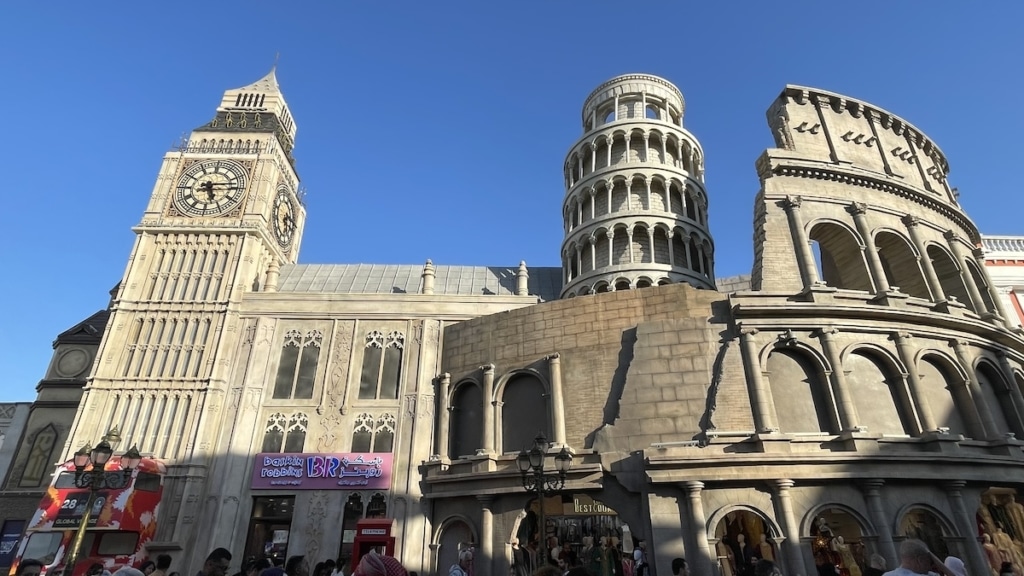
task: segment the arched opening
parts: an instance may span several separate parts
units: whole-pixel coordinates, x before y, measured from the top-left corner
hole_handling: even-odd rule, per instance
[[[684,201],[684,196],[682,190],[678,184],[673,182],[669,187],[669,194],[670,202],[669,211],[680,216],[685,214]]]
[[[595,239],[594,243],[595,249],[595,269],[610,265],[609,254],[609,240],[607,231],[603,230],[599,230],[595,232]]]
[[[611,201],[611,212],[621,212],[627,210],[628,194],[628,185],[622,185],[618,182],[611,183],[612,188]]]
[[[646,278],[641,278],[636,281],[636,288],[647,288],[653,286],[650,280]]]
[[[635,210],[649,210],[649,204],[647,200],[647,194],[646,187],[641,179],[632,179],[627,182],[630,190],[630,209]]]
[[[893,232],[881,231],[875,237],[875,242],[884,273],[890,286],[896,286],[904,293],[914,297],[930,300],[931,296],[918,258],[907,241]]]
[[[1009,391],[1003,379],[995,369],[988,362],[981,362],[977,365],[976,374],[982,392],[983,398],[992,416],[992,424],[998,437],[1008,432],[1012,432],[1021,437],[1021,430],[1014,424],[1017,420]]]
[[[667,264],[671,265],[669,250],[669,241],[666,230],[659,228],[655,228],[653,232],[654,245],[653,246],[653,262],[661,264]]]
[[[631,288],[629,280],[624,279],[620,279],[615,284],[615,291],[621,291],[628,290]]]
[[[667,278],[660,278],[657,284],[658,286],[662,286],[671,284],[671,280]]]
[[[684,194],[685,216],[689,219],[696,222],[697,221],[696,210],[696,200],[694,195],[689,187],[687,187]]]
[[[597,285],[595,289],[595,293],[607,293],[611,291],[610,288],[609,284],[605,283],[601,283]]]
[[[483,394],[480,386],[473,382],[464,382],[457,387],[453,396],[449,445],[449,454],[454,458],[475,454],[476,450],[482,448],[483,424],[483,416],[482,412]]]
[[[847,380],[858,416],[860,425],[865,426],[869,432],[885,434],[910,434],[915,428],[910,419],[909,400],[903,381],[890,366],[875,354],[867,350],[858,350],[849,355],[844,361],[843,369],[847,376]]]
[[[362,496],[358,493],[352,493],[347,499],[343,509],[342,522],[342,533],[354,534],[356,530],[356,526],[358,521],[363,518],[364,510]],[[346,542],[343,538],[341,548],[341,556],[350,556],[353,548],[353,543],[350,541]]]
[[[782,432],[805,433],[838,433],[833,424],[837,419],[833,414],[830,395],[819,366],[805,353],[794,350],[776,349],[769,356],[767,364],[772,394],[775,404],[778,423]]]
[[[760,559],[775,560],[779,554],[771,537],[777,536],[761,514],[743,509],[730,512],[721,519],[714,528],[714,538],[720,572],[723,576],[745,576],[753,574],[753,566]]]
[[[510,379],[504,387],[502,395],[502,452],[507,453],[518,453],[521,449],[530,449],[537,433],[542,431],[550,438],[549,411],[544,384],[533,374],[521,374]]]
[[[589,242],[582,248],[582,263],[581,272],[585,274],[593,270],[594,254],[595,247],[593,242]]]
[[[651,239],[648,230],[641,225],[633,229],[632,240],[632,261],[638,263],[649,263],[653,262],[653,256],[651,244]]]
[[[676,230],[672,240],[674,262],[672,264],[677,267],[683,268],[687,268],[687,253],[688,247],[680,230]]]
[[[691,270],[699,274],[703,272],[702,267],[702,263],[701,252],[696,238],[691,236],[689,243],[689,266]]]
[[[842,226],[829,222],[821,222],[812,227],[809,234],[815,253],[820,278],[828,285],[839,289],[854,290],[868,292],[872,291],[871,279],[860,244],[852,233]]]
[[[978,290],[983,301],[977,304],[976,308],[979,313],[996,313],[998,309],[992,295],[992,291],[987,280],[987,277],[974,262],[968,261],[965,263]]]
[[[969,437],[970,433],[966,427],[964,418],[957,406],[971,407],[971,400],[963,385],[963,378],[941,357],[934,355],[927,355],[920,360],[918,369],[922,387],[922,393],[926,397],[929,408],[938,427],[945,428],[952,434],[962,434]],[[953,382],[960,382],[956,386]]]
[[[438,539],[437,566],[436,573],[447,573],[448,568],[458,563],[459,552],[465,548],[473,548],[476,544],[473,531],[467,523],[459,518],[443,525],[441,533]]]
[[[927,255],[931,262],[942,289],[947,298],[952,297],[971,309],[973,304],[968,294],[959,270],[951,256],[943,249],[936,245],[932,244],[927,247]]]
[[[594,210],[594,198],[593,194],[585,191],[583,199],[581,203],[581,223],[589,221]]]
[[[669,204],[666,190],[664,182],[659,179],[652,179],[650,183],[650,209],[656,211],[665,212]]]
[[[616,165],[625,162],[627,153],[625,136],[621,134],[617,134],[613,136],[612,147],[612,165]]]
[[[645,112],[645,117],[648,119],[660,119],[660,113],[659,109],[654,106],[655,105],[647,104]]]
[[[607,167],[608,165],[609,143],[607,139],[603,139],[597,144],[596,155],[595,171]]]
[[[612,264],[622,264],[630,262],[630,245],[629,236],[624,228],[616,228],[614,234],[612,252]]]
[[[819,568],[819,573],[835,573],[845,575],[860,573],[867,567],[871,552],[864,541],[865,532],[858,519],[845,508],[837,506],[827,506],[816,512],[815,518],[810,527],[811,548],[815,563]]]
[[[950,547],[946,540],[946,532],[943,527],[943,522],[930,510],[923,508],[912,508],[906,512],[900,521],[899,533],[905,537],[921,540],[926,544],[931,552],[940,558],[945,558],[950,555]]]

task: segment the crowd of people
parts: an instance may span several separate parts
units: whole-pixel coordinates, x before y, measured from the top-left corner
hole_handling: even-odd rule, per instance
[[[415,571],[410,572],[394,557],[372,551],[361,557],[350,575],[345,572],[346,564],[343,560],[319,562],[311,573],[309,564],[303,555],[290,556],[284,563],[267,559],[249,559],[235,576],[419,576]],[[902,542],[900,548],[900,566],[886,572],[884,559],[876,555],[872,557],[870,567],[864,571],[864,576],[969,576],[962,559],[951,556],[941,560],[921,540],[909,539]],[[528,576],[603,576],[602,571],[594,571],[594,563],[584,564],[578,555],[563,551],[552,555],[556,563],[549,562],[532,570]],[[162,553],[153,561],[145,561],[138,568],[127,566],[119,568],[112,574],[104,569],[100,563],[90,566],[87,576],[177,576],[178,572],[168,572],[171,565],[171,557]],[[217,548],[207,556],[202,569],[196,576],[227,576],[232,558],[231,552],[224,548]],[[490,576],[487,574],[476,574],[473,568],[474,552],[473,548],[465,548],[459,552],[458,560],[448,570],[448,576]],[[649,576],[649,569],[646,546],[641,540],[633,551],[633,576]],[[754,565],[753,576],[786,576],[774,560],[760,559]],[[18,565],[15,576],[40,576],[45,564],[35,559],[25,559]],[[690,576],[688,565],[684,558],[674,558],[671,562],[672,576]],[[818,576],[839,576],[840,572],[835,566],[827,567],[818,565]],[[1014,566],[1007,562],[1000,569],[999,576],[1015,576]],[[514,560],[509,576],[522,576]]]

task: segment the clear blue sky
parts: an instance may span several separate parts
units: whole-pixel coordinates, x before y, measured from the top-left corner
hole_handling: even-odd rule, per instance
[[[436,264],[557,266],[561,236],[562,165],[567,148],[581,135],[580,108],[589,91],[611,76],[631,72],[654,73],[677,83],[687,100],[685,124],[703,144],[718,276],[750,272],[752,200],[759,186],[753,162],[772,141],[764,111],[787,82],[815,86],[868,101],[907,119],[933,138],[951,161],[951,184],[960,188],[962,204],[985,234],[1024,234],[1012,192],[1017,181],[1024,109],[1021,105],[1024,2],[669,2],[637,4],[582,0],[494,2],[205,2],[118,4],[3,2],[0,8],[0,102],[7,136],[0,140],[3,175],[2,293],[8,320],[0,338],[0,364],[6,381],[0,401],[30,400],[49,362],[53,337],[106,305],[108,291],[120,278],[163,155],[180,135],[209,121],[224,89],[245,85],[266,74],[280,51],[278,76],[299,128],[295,153],[307,196],[308,220],[299,261],[310,263],[421,263],[430,257]]]

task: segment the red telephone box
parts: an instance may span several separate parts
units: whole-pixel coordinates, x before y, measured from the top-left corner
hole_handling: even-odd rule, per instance
[[[363,555],[372,550],[376,550],[378,554],[394,556],[395,544],[395,520],[391,518],[371,518],[359,520],[356,525],[356,534],[353,544],[350,570],[354,571]]]

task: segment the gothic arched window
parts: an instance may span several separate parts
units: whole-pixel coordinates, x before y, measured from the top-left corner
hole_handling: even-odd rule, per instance
[[[401,332],[393,331],[386,335],[378,331],[371,331],[366,337],[360,382],[359,399],[397,399],[398,395],[404,344],[404,336]]]
[[[356,453],[363,452],[391,452],[393,448],[396,426],[396,417],[392,414],[386,413],[375,419],[373,415],[368,413],[361,413],[356,419],[352,439],[351,451]]]
[[[33,441],[19,485],[24,486],[37,486],[41,483],[52,465],[52,454],[58,435],[53,425],[49,424],[37,433]]]
[[[303,451],[305,438],[308,427],[308,418],[306,414],[302,413],[296,413],[289,418],[287,431],[285,436],[284,451],[290,453]]]
[[[274,413],[268,419],[264,434],[261,452],[303,452],[305,438],[308,427],[308,416],[303,413],[295,413],[289,417],[282,413]]]
[[[313,391],[322,339],[322,333],[318,330],[309,330],[304,337],[299,330],[290,330],[285,336],[273,393],[273,399],[309,399],[313,397]]]

